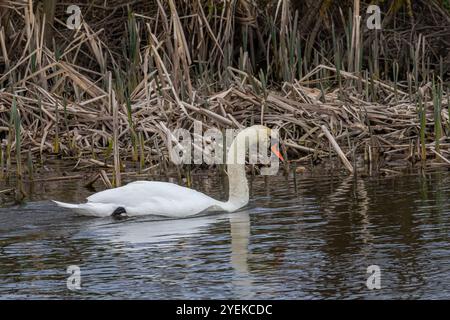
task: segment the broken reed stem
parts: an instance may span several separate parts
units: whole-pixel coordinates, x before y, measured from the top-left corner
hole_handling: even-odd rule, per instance
[[[351,175],[355,172],[354,171],[353,167],[345,155],[338,144],[325,125],[322,125],[321,128],[325,135],[328,139],[342,161],[344,165]]]
[[[108,177],[105,171],[103,170],[101,170],[99,176],[107,188],[113,188],[113,186]]]
[[[448,164],[450,164],[450,161],[447,159],[434,149],[432,148],[429,149],[437,156],[437,157],[441,159]]]

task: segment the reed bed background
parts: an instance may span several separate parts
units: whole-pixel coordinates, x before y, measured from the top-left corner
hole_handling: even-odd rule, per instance
[[[162,173],[172,168],[182,175],[191,170],[190,166],[176,167],[169,161],[167,131],[181,127],[192,129],[195,120],[202,121],[203,127],[238,128],[261,123],[280,130],[283,154],[289,161],[283,168],[288,172],[293,165],[316,165],[334,158],[342,162],[342,169],[352,173],[360,171],[395,173],[411,167],[425,168],[449,165],[450,99],[450,6],[448,1],[427,0],[359,1],[307,0],[303,1],[197,0],[116,1],[90,0],[71,2],[51,0],[45,1],[0,1],[0,135],[2,142],[0,157],[1,178],[25,176],[31,181],[42,166],[55,157],[75,161],[74,171],[91,165],[99,170],[90,182],[100,179],[109,186],[120,185],[121,175],[126,171]],[[366,27],[366,6],[377,2],[381,9],[382,30],[371,30]],[[81,24],[78,30],[70,30],[65,23],[70,15],[66,10],[71,4],[81,8]]]

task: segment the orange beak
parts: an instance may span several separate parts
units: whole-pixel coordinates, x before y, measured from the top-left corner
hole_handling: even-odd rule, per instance
[[[276,142],[273,146],[272,144],[271,150],[280,160],[284,162],[284,158],[283,157],[279,151],[278,149],[278,145]]]

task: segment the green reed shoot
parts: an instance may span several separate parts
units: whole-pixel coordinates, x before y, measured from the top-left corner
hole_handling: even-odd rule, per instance
[[[298,40],[297,51],[297,69],[298,79],[300,79],[303,77],[302,64],[303,66],[302,53],[302,49],[299,41]]]
[[[435,84],[435,79],[433,78],[432,90],[434,113],[435,147],[435,149],[438,153],[440,150],[440,140],[442,135],[441,118],[441,107],[442,95],[441,84],[439,83]]]
[[[409,100],[410,102],[414,101],[412,99],[412,74],[409,72],[408,72],[407,76],[408,88]]]
[[[396,104],[398,104],[398,82],[399,66],[397,61],[394,61],[393,66],[394,85],[395,99]]]
[[[59,128],[59,112],[57,102],[55,105],[55,122],[56,120],[55,127],[55,136],[53,144],[53,152],[57,154],[59,153],[60,147]]]
[[[369,101],[369,77],[368,73],[369,74],[368,70],[365,70],[364,75],[365,82],[364,89],[366,100]]]
[[[66,129],[67,132],[69,132],[68,119],[67,106],[67,102],[65,96],[63,99],[63,108],[64,122]]]
[[[106,150],[104,151],[104,155],[105,159],[107,159],[112,155],[113,149],[113,142],[111,138],[108,139],[108,144]]]
[[[418,100],[418,106],[420,125],[420,134],[421,154],[421,159],[423,163],[426,159],[426,146],[425,142],[426,130],[426,112],[425,107],[423,102],[423,98],[422,94],[419,93]]]
[[[16,163],[17,175],[20,179],[22,176],[22,171],[21,150],[21,121],[19,112],[17,108],[16,98],[14,97],[12,102],[12,106],[11,111],[13,120],[15,136],[15,143]]]
[[[27,155],[27,167],[28,175],[30,180],[33,180],[34,169],[33,168],[33,163],[31,149],[29,149]]]
[[[128,71],[129,75],[128,88],[130,92],[135,88],[138,82],[137,76],[137,72],[139,63],[139,43],[138,28],[135,16],[131,11],[129,11],[127,24],[128,30],[128,54],[130,62],[130,67]]]
[[[297,38],[298,18],[298,10],[295,11],[293,27],[289,35],[289,62],[290,78],[290,82],[291,80],[292,82],[295,77],[295,71],[296,63],[295,58],[297,43]]]
[[[0,180],[3,179],[4,175],[4,149],[2,144],[0,147]]]
[[[449,133],[450,131],[450,88],[447,88],[447,101],[448,115],[448,119]]]
[[[129,97],[126,97],[126,103],[127,115],[131,134],[132,152],[132,160],[136,162],[138,159],[138,149],[137,142],[138,144],[135,128],[135,126],[132,119],[132,115],[131,102]]]
[[[144,142],[145,143],[142,131],[139,131],[138,137],[139,143],[139,170],[140,172],[144,169],[145,163]]]

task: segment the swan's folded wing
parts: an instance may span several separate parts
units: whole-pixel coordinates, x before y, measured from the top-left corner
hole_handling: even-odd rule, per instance
[[[207,201],[199,199],[191,199],[193,200],[188,202],[184,201],[182,202],[159,197],[149,197],[146,202],[141,203],[138,205],[131,205],[126,207],[127,213],[131,215],[145,215],[149,214],[173,217],[183,217],[195,215],[205,211],[212,207],[211,201]]]
[[[163,182],[157,182],[137,181],[121,187],[100,192],[88,197],[88,202],[93,203],[110,203],[124,207],[127,213],[131,215],[140,215],[151,214],[177,217],[193,215],[212,208],[220,209],[218,201],[206,195],[195,190],[179,186],[175,184]]]
[[[121,187],[105,190],[92,195],[86,199],[90,202],[109,203],[119,203],[132,205],[138,203],[146,202],[151,197],[160,197],[168,200],[172,199],[181,201],[193,197],[200,196],[207,196],[197,191],[174,184],[165,182],[147,181],[136,181]]]

